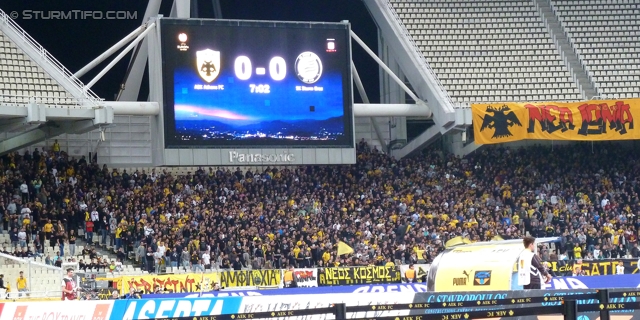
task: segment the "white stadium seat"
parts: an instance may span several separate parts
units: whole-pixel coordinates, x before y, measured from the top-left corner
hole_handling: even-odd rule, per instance
[[[2,98],[0,102],[20,106],[28,102],[30,97],[34,97],[38,103],[62,105],[74,107],[77,103],[74,99],[53,99],[53,97],[66,97],[71,95],[64,88],[60,86],[33,61],[14,44],[7,36],[0,32],[0,95]]]
[[[584,98],[565,64],[533,2],[529,0],[494,1],[460,0],[451,1],[403,0],[389,0],[407,30],[453,100],[458,103],[477,102],[579,100]],[[590,28],[588,32],[597,32]]]
[[[577,2],[570,0],[554,0],[552,3],[554,11],[559,18],[566,33],[571,40],[574,48],[598,88],[601,95],[612,97],[625,98],[640,97],[640,38],[640,8],[637,1],[629,0],[588,0]]]

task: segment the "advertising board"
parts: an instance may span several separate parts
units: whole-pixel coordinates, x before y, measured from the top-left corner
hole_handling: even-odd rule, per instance
[[[552,279],[550,283],[544,285],[543,289],[551,290],[566,289],[598,289],[629,288],[640,288],[640,276],[625,274],[623,275],[589,276],[571,277],[556,277]]]
[[[454,307],[450,309],[451,315],[469,312],[491,310],[514,310],[525,305],[518,302],[530,297],[549,297],[552,301],[540,303],[541,307],[558,306],[562,305],[562,301],[550,297],[561,297],[568,299],[572,296],[578,296],[584,294],[595,294],[596,290],[557,290],[542,292],[535,290],[509,290],[505,291],[471,292],[427,293],[419,293],[415,294],[414,303],[446,303],[450,306],[455,306],[455,302],[473,302],[480,307]],[[640,316],[640,310],[616,310],[611,312],[611,319],[628,320]],[[564,316],[560,315],[520,316],[517,319],[524,320],[562,320]],[[610,298],[608,302],[615,303],[633,303],[637,302],[637,297],[633,296],[621,298]],[[577,315],[579,320],[594,320],[598,318],[598,313],[581,312]],[[411,315],[428,314],[433,314],[442,312],[442,310],[434,309],[428,309],[424,310],[412,310]],[[577,299],[577,304],[598,304],[598,300],[594,298],[585,299]],[[515,299],[516,303],[496,303],[501,299]],[[507,317],[508,312],[503,316],[490,317],[498,319],[513,319],[513,317]]]
[[[164,97],[165,147],[169,149],[191,147],[235,148],[240,147],[246,150],[229,152],[229,163],[271,163],[292,162],[295,155],[289,152],[263,153],[251,149],[269,147],[280,148],[339,147],[354,147],[352,102],[350,29],[348,23],[319,23],[244,21],[204,19],[172,19],[162,18],[161,23],[161,35],[164,81]]]
[[[579,304],[587,304],[597,309],[599,302],[595,297],[596,290],[590,289],[541,291],[535,290],[516,290],[479,292],[419,293],[399,292],[394,294],[380,293],[355,294],[351,293],[318,295],[299,294],[289,299],[283,295],[232,297],[180,298],[103,301],[82,301],[12,302],[0,304],[0,320],[117,320],[172,319],[206,319],[217,318],[210,316],[225,315],[232,319],[257,319],[260,312],[275,314],[285,313],[287,319],[302,320],[328,320],[336,317],[327,309],[336,303],[345,303],[348,307],[365,305],[366,309],[347,313],[347,319],[398,317],[402,319],[425,319],[424,315],[440,316],[444,310],[437,306],[448,305],[446,311],[449,316],[442,319],[462,319],[465,312],[487,311],[491,318],[507,318],[511,311],[520,308],[531,297],[549,297],[549,300],[536,304],[541,307],[559,307],[563,301],[552,297],[575,298]],[[628,294],[612,295],[608,302],[618,308],[611,311],[611,319],[617,320],[632,319],[640,316],[640,311],[628,309],[637,307],[638,297],[635,291]],[[547,315],[545,316],[520,316],[524,320],[562,320],[562,315]],[[583,312],[578,315],[579,320],[597,320],[598,312]],[[323,314],[307,315],[307,312],[293,313],[297,310],[309,310],[322,309]],[[591,279],[604,278],[600,277],[583,277]],[[591,296],[579,296],[584,294]]]
[[[414,301],[414,293],[397,293],[392,295],[381,293],[371,293],[358,295],[350,294],[333,294],[320,296],[316,295],[298,295],[293,299],[284,299],[278,296],[252,296],[242,298],[242,303],[238,312],[245,313],[276,311],[282,311],[306,309],[323,308],[329,307],[336,303],[344,303],[348,306],[364,306],[386,304],[408,304]],[[409,315],[410,310],[377,310],[373,311],[347,313],[348,319],[373,318]],[[294,320],[316,320],[335,319],[334,314],[324,314],[320,315],[313,315],[288,317],[285,319]]]
[[[137,320],[188,317],[212,316],[224,314],[247,313],[247,319],[252,318],[251,313],[267,312],[274,311],[281,312],[295,310],[304,310],[329,307],[336,303],[344,303],[348,306],[354,306],[388,304],[407,304],[413,302],[414,293],[398,293],[393,295],[377,293],[359,295],[347,294],[333,294],[320,296],[316,295],[296,295],[295,299],[285,299],[281,296],[259,296],[210,298],[156,299],[128,300],[119,300],[115,301],[111,315],[111,320]],[[410,310],[391,310],[385,311],[377,310],[375,311],[349,313],[349,318],[392,316],[409,315]],[[314,320],[335,319],[334,314],[318,314],[301,316],[287,317],[287,319],[298,320]]]
[[[216,315],[237,313],[242,300],[242,297],[228,297],[224,298],[195,298],[173,299],[152,299],[130,300],[116,300],[113,305],[112,315],[111,319],[124,320],[134,320],[157,319],[185,317],[211,316]]]
[[[57,301],[35,302],[18,302],[5,303],[1,311],[0,320],[69,320],[73,319],[82,320],[110,320],[111,316],[113,301]]]

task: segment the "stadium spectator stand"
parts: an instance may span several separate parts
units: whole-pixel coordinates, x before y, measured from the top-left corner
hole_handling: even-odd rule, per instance
[[[490,148],[461,159],[441,156],[437,151],[397,161],[360,143],[357,165],[337,167],[267,168],[260,172],[207,168],[176,177],[165,170],[127,172],[87,163],[84,159],[76,160],[43,152],[6,156],[1,163],[4,185],[0,206],[5,230],[30,226],[39,242],[53,249],[35,250],[46,253],[63,251],[57,243],[66,242],[64,257],[69,255],[70,230],[85,230],[87,220],[96,220],[96,233],[106,232],[106,237],[94,236],[90,241],[122,248],[121,259],[128,251],[147,271],[156,272],[157,261],[166,260],[169,268],[182,266],[189,270],[200,264],[209,268],[276,268],[288,265],[305,266],[386,264],[389,257],[397,263],[432,259],[450,237],[461,235],[476,241],[488,240],[497,235],[507,238],[518,237],[527,232],[536,236],[565,236],[557,256],[575,257],[574,243],[582,247],[583,257],[588,257],[597,248],[602,254],[602,258],[623,256],[632,251],[636,257],[639,200],[637,194],[637,150],[599,143],[593,151],[588,143],[553,148],[539,147],[523,149]],[[351,258],[335,257],[338,240],[344,240],[357,251]],[[97,258],[96,253],[76,248],[76,259]],[[8,253],[21,243],[12,241],[3,245]],[[28,195],[20,195],[20,185],[27,180]],[[207,250],[210,254],[210,264],[200,260]],[[39,245],[28,237],[30,248]],[[613,250],[622,244],[625,252]]]
[[[569,0],[553,0],[552,6],[567,34],[571,39],[572,46],[586,67],[590,76],[592,76],[601,94],[614,97],[629,98],[640,96],[640,45],[638,38],[640,34],[640,22],[638,18],[640,14],[640,9],[634,0],[618,0],[602,1],[592,0],[577,2]]]
[[[563,63],[561,57],[532,1],[525,0],[511,1],[478,1],[474,0],[442,1],[392,0],[391,3],[420,50],[433,69],[452,98],[456,102],[525,101],[546,101],[583,99],[579,88],[568,69]]]
[[[42,103],[52,105],[65,105],[70,106],[78,104],[75,98],[57,83],[40,67],[31,59],[8,38],[0,31],[0,96],[3,104],[21,104],[28,103],[30,97],[34,97],[38,103]]]
[[[122,273],[193,270],[195,264],[211,268],[274,268],[288,265],[305,266],[388,264],[432,259],[451,237],[462,235],[474,241],[488,240],[497,235],[507,238],[520,237],[527,232],[535,236],[562,236],[563,241],[551,259],[639,257],[637,245],[640,205],[638,194],[638,152],[633,143],[622,145],[602,143],[521,149],[485,148],[463,159],[443,155],[433,149],[411,158],[395,160],[362,143],[358,147],[358,164],[351,166],[265,168],[260,171],[206,168],[178,174],[179,168],[115,169],[67,156],[62,149],[7,154],[0,163],[0,211],[2,222],[1,251],[23,257],[15,248],[22,246],[19,231],[25,226],[27,254],[38,262],[55,265],[58,258],[79,260],[87,269],[121,270],[112,259],[95,251],[79,239],[116,250],[116,256],[123,260]],[[392,0],[392,6],[455,102],[584,100],[573,73],[566,65],[533,2],[523,0],[497,1],[418,1]],[[638,34],[637,5],[629,0],[586,1],[577,6],[561,0],[552,2],[553,8],[600,93],[638,97],[638,42],[628,39]],[[68,94],[10,41],[0,33],[0,90],[5,104],[15,103],[19,97],[40,96],[52,105],[68,103]],[[46,271],[34,288],[59,287],[60,275]],[[350,258],[336,257],[335,247],[341,239],[356,249]],[[2,269],[7,279],[14,279],[20,269],[11,264]],[[74,255],[70,251],[71,229],[78,235]],[[208,265],[202,255],[210,250]]]

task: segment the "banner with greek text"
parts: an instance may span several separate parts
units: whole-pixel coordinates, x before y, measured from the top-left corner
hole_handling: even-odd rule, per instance
[[[242,270],[240,271],[228,271],[218,272],[220,281],[220,286],[224,288],[236,287],[259,286],[279,286],[282,281],[282,270]]]
[[[220,278],[218,273],[208,273],[206,274],[181,274],[159,275],[133,276],[123,276],[121,292],[123,294],[129,293],[130,288],[133,287],[137,290],[142,291],[145,293],[150,293],[154,291],[156,285],[160,286],[161,289],[169,292],[178,293],[206,291],[211,291],[212,284],[216,282],[220,283]]]
[[[473,120],[475,142],[479,144],[491,144],[509,142],[528,139],[547,140],[598,141],[640,139],[640,128],[635,128],[634,119],[640,117],[640,99],[623,99],[621,100],[596,100],[577,102],[558,102],[518,103],[514,102],[471,105]]]
[[[401,274],[395,267],[377,266],[369,266],[367,267],[343,267],[319,269],[318,274],[318,282],[319,286],[349,285],[362,284],[389,283],[401,283]]]
[[[624,269],[624,274],[636,274],[639,272],[637,262],[639,261],[635,259],[608,259],[606,260],[582,260],[582,264],[578,264],[576,260],[566,260],[549,262],[550,268],[556,276],[567,276],[582,275],[589,276],[612,275],[616,274],[616,268],[622,261]]]

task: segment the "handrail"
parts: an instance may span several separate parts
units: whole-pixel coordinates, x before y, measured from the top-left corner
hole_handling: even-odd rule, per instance
[[[576,86],[582,98],[586,97],[582,86],[578,80],[577,81],[576,73],[568,59],[568,58],[561,46],[559,40],[557,36],[551,27],[550,23],[545,14],[542,7],[540,5],[538,1],[534,1],[535,8],[537,12],[540,16],[543,22],[545,27],[550,35],[556,50],[559,54],[564,66],[566,67],[568,71],[572,81]]]
[[[58,267],[52,266],[37,262],[31,257],[25,258],[17,257],[10,255],[2,253],[0,253],[0,258],[6,259],[9,261],[15,262],[18,264],[23,264],[30,265],[28,264],[35,266],[56,271],[62,270],[62,269]],[[7,263],[7,260],[3,262]]]
[[[21,105],[23,106],[32,103],[47,105],[56,105],[75,106],[80,107],[84,105],[84,101],[85,102],[92,104],[92,100],[80,98],[70,97],[64,97],[48,95],[10,95],[0,94],[0,105]]]
[[[600,89],[597,83],[593,78],[590,71],[591,71],[588,65],[584,60],[582,55],[578,48],[574,42],[574,38],[570,36],[570,34],[566,26],[565,27],[565,22],[561,15],[559,10],[554,4],[552,0],[548,0],[551,9],[553,14],[557,17],[558,23],[561,29],[564,33],[567,39],[568,44],[574,52],[577,57],[578,57],[579,61],[584,68],[585,69],[588,81],[590,81],[594,88],[596,95],[600,95]]]
[[[60,297],[63,291],[59,290],[53,290],[39,291],[27,290],[22,292],[12,289],[12,291],[6,293],[11,300],[23,300],[21,299],[27,300],[35,298],[43,298]]]
[[[409,41],[411,45],[415,52],[421,57],[420,62],[432,76],[440,90],[441,95],[451,104],[452,108],[454,107],[454,103],[452,99],[443,85],[435,72],[427,61],[422,52],[419,48],[413,37],[409,32],[402,20],[397,14],[391,2],[393,0],[385,0],[387,7],[400,27],[403,34]]]
[[[40,54],[42,58],[53,66],[75,86],[84,96],[90,103],[96,106],[99,106],[103,100],[96,95],[93,91],[86,89],[84,84],[76,77],[61,63],[54,57],[43,47],[7,15],[4,11],[0,9],[0,22],[5,24],[20,36],[23,41],[33,49]]]

